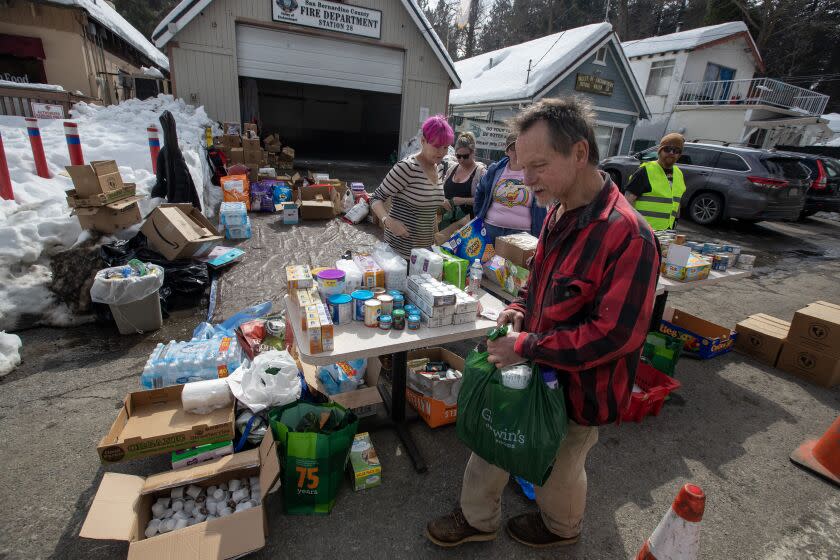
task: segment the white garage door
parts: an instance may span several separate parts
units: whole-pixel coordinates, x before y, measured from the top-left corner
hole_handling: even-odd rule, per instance
[[[239,25],[237,29],[237,46],[238,72],[240,76],[389,93],[400,94],[403,78],[403,51],[300,34]]]

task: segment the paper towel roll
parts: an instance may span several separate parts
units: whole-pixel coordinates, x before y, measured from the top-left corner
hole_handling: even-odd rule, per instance
[[[213,379],[186,383],[182,391],[182,405],[185,411],[196,414],[206,414],[216,409],[228,406],[232,403],[232,394],[225,379]]]

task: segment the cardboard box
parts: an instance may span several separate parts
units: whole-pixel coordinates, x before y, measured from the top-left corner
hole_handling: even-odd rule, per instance
[[[137,202],[143,197],[133,196],[104,206],[75,208],[72,213],[77,217],[82,228],[107,233],[116,233],[142,221],[142,216]]]
[[[89,165],[67,166],[66,170],[72,179],[77,196],[81,198],[88,198],[121,190],[125,187],[115,160],[110,160],[104,161],[93,161]]]
[[[422,395],[438,400],[456,403],[461,381],[461,379],[436,379],[421,375],[409,368],[407,384],[410,389]],[[408,355],[408,361],[423,359],[433,362],[445,362],[453,369],[463,373],[465,366],[465,362],[463,358],[446,349],[438,347],[410,351]]]
[[[684,245],[672,245],[669,249],[667,257],[662,267],[662,274],[667,278],[679,281],[686,282],[701,280],[707,278],[711,271],[711,262],[708,260],[696,254],[692,253],[689,247]]]
[[[440,231],[435,234],[435,245],[441,246],[445,243],[459,230],[470,222],[469,216],[465,216],[460,220],[452,224],[446,228]]]
[[[229,164],[233,165],[238,164],[245,164],[245,154],[243,148],[230,148],[229,151]]]
[[[495,255],[504,258],[519,267],[528,268],[528,262],[535,254],[538,241],[538,238],[526,233],[521,233],[510,235],[497,237],[494,244]]]
[[[505,262],[505,280],[503,286],[504,291],[514,296],[518,296],[520,289],[527,283],[530,273],[528,268],[516,265],[506,259]]]
[[[96,447],[102,463],[112,463],[149,456],[164,454],[174,451],[206,444],[231,440],[236,436],[234,428],[234,404],[207,414],[194,414],[184,411],[181,402],[182,384],[158,389],[130,393],[124,400],[124,405],[110,429]]]
[[[796,312],[792,321],[788,338],[790,342],[802,347],[808,348],[827,356],[840,357],[840,305],[822,301],[817,301]]]
[[[669,307],[665,310],[659,331],[669,336],[682,339],[685,353],[704,359],[708,359],[728,352],[732,349],[737,338],[737,333],[727,328],[694,316],[682,310]]]
[[[790,323],[765,314],[755,314],[737,324],[735,330],[738,335],[735,349],[741,353],[751,356],[761,362],[771,366],[775,366],[781,349],[790,329]]]
[[[225,136],[233,136],[240,137],[242,132],[242,128],[240,122],[224,122],[222,129]]]
[[[777,366],[781,370],[799,377],[819,386],[830,388],[840,383],[840,358],[829,356],[814,350],[810,347],[804,346],[789,342],[785,342],[780,353]]]
[[[286,273],[287,289],[290,293],[292,290],[313,288],[314,282],[310,267],[307,265],[291,265],[286,267]]]
[[[299,363],[299,367],[310,390],[325,397],[329,401],[335,402],[352,411],[360,418],[374,416],[386,410],[377,386],[379,380],[381,369],[380,361],[376,358],[368,358],[364,386],[353,391],[331,395],[327,393],[317,375],[317,367],[306,363]]]
[[[353,487],[356,491],[370,488],[381,485],[381,465],[376,452],[370,440],[369,432],[363,432],[355,435],[353,445],[352,443],[348,464],[353,480]]]
[[[450,424],[454,424],[457,420],[457,404],[449,405],[441,401],[423,395],[410,389],[406,389],[406,394],[407,400],[429,427],[434,428]]]
[[[244,131],[243,135],[249,138],[259,138],[258,131],[258,126],[254,123],[244,123]]]
[[[133,183],[125,183],[123,188],[105,193],[101,193],[88,197],[82,197],[78,195],[77,191],[73,189],[66,191],[66,199],[69,207],[73,208],[94,207],[104,206],[122,199],[132,197],[136,195],[136,185]]]
[[[208,254],[223,238],[212,224],[199,210],[187,202],[177,204],[163,204],[154,210],[147,219],[141,230],[147,238],[151,247],[169,260],[175,260],[180,258],[199,257]]]
[[[281,474],[276,445],[270,429],[266,434],[259,448],[224,457],[210,462],[174,471],[168,471],[147,477],[105,472],[80,533],[80,537],[102,540],[120,540],[129,542],[127,558],[133,560],[153,558],[168,559],[223,560],[241,557],[264,547],[267,534],[266,497],[275,490]],[[234,479],[253,476],[259,477],[261,504],[249,509],[150,538],[145,538],[145,528],[151,518],[151,506],[158,497],[169,496],[172,488],[189,484],[207,487]]]
[[[299,215],[301,220],[316,220],[331,219],[340,213],[340,199],[338,193],[331,187],[328,186],[324,187],[304,187],[299,189],[299,200],[298,204],[299,208]]]
[[[282,212],[282,219],[284,224],[289,225],[294,225],[299,223],[299,209],[296,203],[292,202],[287,202],[278,205],[278,212]]]
[[[173,470],[184,468],[198,464],[211,461],[234,453],[233,441],[227,441],[203,445],[187,449],[174,451],[171,454],[171,465]]]

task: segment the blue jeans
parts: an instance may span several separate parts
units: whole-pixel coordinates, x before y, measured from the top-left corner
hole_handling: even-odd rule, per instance
[[[484,225],[487,235],[489,243],[494,244],[496,237],[509,235],[519,233],[525,232],[530,234],[530,231],[499,227],[489,224],[485,222]]]

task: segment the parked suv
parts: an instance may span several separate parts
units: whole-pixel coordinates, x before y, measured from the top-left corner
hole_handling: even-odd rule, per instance
[[[782,152],[778,152],[802,158],[801,162],[809,169],[811,182],[806,197],[805,205],[799,218],[803,219],[819,211],[840,212],[840,161],[822,155]]]
[[[703,225],[709,225],[727,217],[754,222],[765,220],[798,220],[804,207],[806,193],[810,185],[810,173],[797,156],[756,149],[687,142],[677,164],[683,173],[687,189],[681,200],[681,215]],[[640,163],[657,159],[657,148],[654,147],[630,156],[616,156],[603,160],[599,167],[607,172],[620,189],[629,182],[629,178],[639,167]]]

